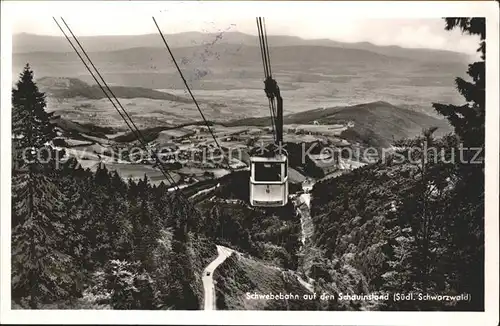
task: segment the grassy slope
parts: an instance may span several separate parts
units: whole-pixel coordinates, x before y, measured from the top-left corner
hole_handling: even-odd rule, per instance
[[[310,293],[294,277],[288,276],[284,276],[280,270],[274,267],[252,258],[239,257],[235,253],[218,267],[214,273],[214,278],[216,282],[217,309],[222,310],[315,310],[315,302],[301,299],[277,300],[253,299],[247,298],[246,293],[269,294],[295,294],[302,298],[302,296]]]

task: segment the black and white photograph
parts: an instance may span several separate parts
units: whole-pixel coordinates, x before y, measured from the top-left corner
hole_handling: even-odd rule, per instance
[[[498,324],[498,119],[498,6],[497,2],[421,3],[384,2],[356,3],[314,2],[108,1],[10,1],[2,3],[2,139],[1,180],[2,311],[9,323],[59,322],[120,323],[185,323],[178,313],[196,323],[312,324],[339,323],[417,324],[421,313],[428,324],[468,321]],[[273,312],[272,319],[257,319],[261,311]],[[239,312],[222,321],[220,312]],[[382,312],[384,317],[364,317],[372,312]]]

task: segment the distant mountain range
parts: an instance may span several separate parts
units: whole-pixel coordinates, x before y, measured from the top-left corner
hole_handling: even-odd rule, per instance
[[[304,39],[295,36],[277,35],[268,35],[268,43],[272,48],[286,46],[314,46],[361,50],[368,51],[387,56],[406,58],[416,60],[454,62],[462,62],[468,59],[467,54],[434,49],[414,48],[410,49],[397,46],[381,46],[366,42],[351,43],[334,41],[329,39]],[[248,46],[257,47],[259,43],[257,36],[236,32],[205,33],[197,32],[186,32],[174,34],[164,34],[170,46],[174,48],[200,46],[212,46],[216,44]],[[165,48],[159,34],[146,34],[144,35],[102,36],[83,36],[78,38],[88,52],[106,52],[123,50],[133,48]],[[44,52],[73,52],[64,36],[51,36],[22,33],[13,35],[13,53]]]
[[[454,92],[453,78],[463,75],[467,68],[467,61],[465,55],[452,52],[392,47],[382,47],[366,44],[336,46],[337,42],[330,41],[330,46],[318,44],[325,42],[303,40],[302,44],[293,45],[285,40],[296,38],[284,37],[282,41],[277,36],[276,40],[270,40],[270,53],[273,70],[282,90],[294,90],[316,84],[325,91],[325,95],[348,96],[351,100],[353,89],[364,94],[357,94],[367,99],[361,102],[373,100],[367,97],[386,98],[391,102],[402,100],[386,97],[393,94],[392,90],[401,93],[401,88],[406,86],[404,102],[408,103],[413,96],[418,96],[427,101],[441,100],[441,94]],[[94,37],[81,41],[92,59],[109,84],[156,89],[184,89],[184,85],[177,72],[168,53],[160,42],[153,44],[146,42],[139,43],[140,39],[151,40],[152,35],[137,37],[139,41],[130,43],[126,40],[130,37],[110,37],[109,43],[104,42],[108,37]],[[192,89],[213,90],[246,89],[262,89],[263,70],[259,48],[249,42],[218,42],[207,45],[195,45],[174,48],[173,53]],[[19,35],[23,42],[14,41],[16,51],[23,48],[34,52],[14,52],[12,72],[15,77],[27,62],[34,70],[36,78],[47,76],[74,77],[93,84],[93,81],[75,53],[69,48],[66,39],[28,35]],[[422,92],[415,92],[414,87],[429,87],[424,98]],[[136,45],[148,45],[148,47],[132,47]],[[32,44],[24,38],[33,38]],[[371,49],[360,49],[364,46]]]
[[[351,67],[357,69],[367,66],[384,68],[414,65],[415,60],[403,57],[385,55],[365,50],[314,45],[290,45],[288,46],[274,46],[270,51],[272,64],[278,73],[284,70],[297,69],[304,71],[325,67],[339,67],[335,71],[341,75],[343,70]],[[192,74],[188,79],[202,79],[209,74],[213,75],[223,71],[226,77],[237,78],[256,78],[260,81],[262,73],[261,55],[258,47],[238,44],[216,44],[208,46],[199,45],[172,49],[180,65],[188,68],[185,73]],[[158,47],[134,47],[120,50],[92,52],[88,50],[92,59],[104,73],[121,74],[153,74],[172,73],[170,77],[178,75],[166,49]],[[19,69],[27,62],[37,69],[39,77],[41,72],[43,76],[77,76],[81,74],[87,74],[85,68],[73,52],[53,52],[44,51],[38,52],[14,53],[13,58],[13,66]],[[136,82],[145,78],[155,78],[150,76],[145,77],[135,76]],[[247,69],[243,75],[236,75],[243,69]],[[146,87],[155,88],[150,85],[143,85]],[[251,75],[252,71],[256,72],[255,76]],[[324,68],[323,73],[329,72]]]

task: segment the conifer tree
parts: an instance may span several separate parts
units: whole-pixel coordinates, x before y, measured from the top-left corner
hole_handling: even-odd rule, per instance
[[[63,196],[59,200],[62,206],[61,223],[63,227],[60,240],[57,246],[66,254],[72,257],[72,268],[75,273],[71,276],[75,282],[75,286],[71,294],[76,297],[79,297],[83,289],[82,286],[85,275],[85,257],[84,255],[87,245],[86,239],[83,232],[86,219],[84,205],[87,204],[81,189],[82,182],[78,179],[63,173],[69,169],[66,161],[59,176],[57,185]]]
[[[438,104],[433,104],[434,108],[450,121],[465,148],[475,148],[463,152],[464,161],[456,162],[458,174],[446,213],[451,216],[448,227],[451,240],[449,254],[449,274],[458,291],[470,293],[473,298],[472,303],[458,303],[466,309],[479,310],[484,309],[484,161],[485,131],[485,95],[486,23],[485,18],[445,18],[446,30],[458,28],[464,33],[479,36],[479,46],[477,51],[480,55],[480,60],[469,65],[467,73],[471,78],[471,82],[460,78],[456,78],[457,89],[464,98],[467,103],[461,106]],[[476,153],[477,149],[481,150],[479,157],[474,161],[470,161]]]
[[[182,223],[178,223],[174,228],[173,233],[170,272],[169,292],[168,299],[170,304],[174,305],[176,309],[189,310],[194,310],[199,309],[199,304],[198,299],[192,288],[195,279],[193,266],[188,249],[189,237]]]
[[[485,18],[446,18],[446,30],[450,30],[458,28],[464,33],[480,36],[480,45],[477,50],[480,54],[480,60],[469,65],[467,73],[471,78],[471,81],[467,81],[459,77],[455,79],[456,85],[459,92],[465,99],[467,103],[460,106],[434,103],[433,106],[437,112],[446,117],[450,123],[455,129],[455,133],[459,136],[466,147],[470,147],[475,146],[484,147],[485,138],[485,63],[486,55],[485,51],[486,47],[485,41],[486,35],[486,29]]]
[[[100,163],[97,168],[94,178],[93,190],[91,194],[92,215],[90,219],[92,227],[89,231],[88,235],[90,242],[94,251],[92,256],[93,262],[99,265],[104,264],[110,259],[111,245],[111,237],[110,233],[112,228],[109,221],[113,221],[114,214],[109,212],[111,199],[113,196],[112,192],[110,188],[111,180],[108,170],[105,165]]]
[[[111,175],[111,183],[110,185],[112,193],[108,209],[108,217],[106,221],[108,233],[112,243],[110,256],[120,259],[125,259],[130,251],[130,240],[129,231],[131,227],[130,221],[127,218],[127,201],[126,203],[127,186],[116,171]]]
[[[58,248],[63,228],[61,221],[61,193],[50,178],[47,164],[43,164],[40,158],[48,158],[38,153],[57,135],[50,121],[51,114],[45,111],[46,106],[44,94],[40,92],[33,80],[33,72],[27,64],[12,92],[12,124],[13,154],[14,162],[12,172],[12,291],[14,300],[22,298],[29,298],[29,306],[33,309],[39,308],[41,303],[65,297],[69,289],[73,287],[71,275],[68,271],[70,258]]]
[[[36,157],[35,152],[46,146],[47,143],[52,141],[56,134],[54,127],[50,121],[53,114],[45,111],[46,107],[45,94],[40,92],[33,79],[34,75],[28,63],[24,68],[15,87],[12,91],[12,127],[14,163],[17,168],[21,169],[29,164],[33,164]]]

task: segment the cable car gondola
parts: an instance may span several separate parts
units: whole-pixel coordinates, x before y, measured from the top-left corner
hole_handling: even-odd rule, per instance
[[[268,98],[274,135],[275,144],[279,150],[278,152],[272,151],[270,155],[255,155],[250,157],[250,203],[252,206],[273,207],[285,206],[288,202],[288,162],[287,153],[283,149],[283,102],[277,82],[273,79],[271,69],[270,60],[267,42],[267,36],[265,32],[265,24],[263,27],[263,19],[259,17],[257,20],[258,31],[265,76],[265,93]]]
[[[287,172],[288,168],[287,155],[277,155],[270,157],[264,157],[254,156],[250,158],[251,169],[250,184],[250,201],[252,206],[266,206],[270,207],[275,206],[283,206],[287,204],[288,200],[288,177]]]

